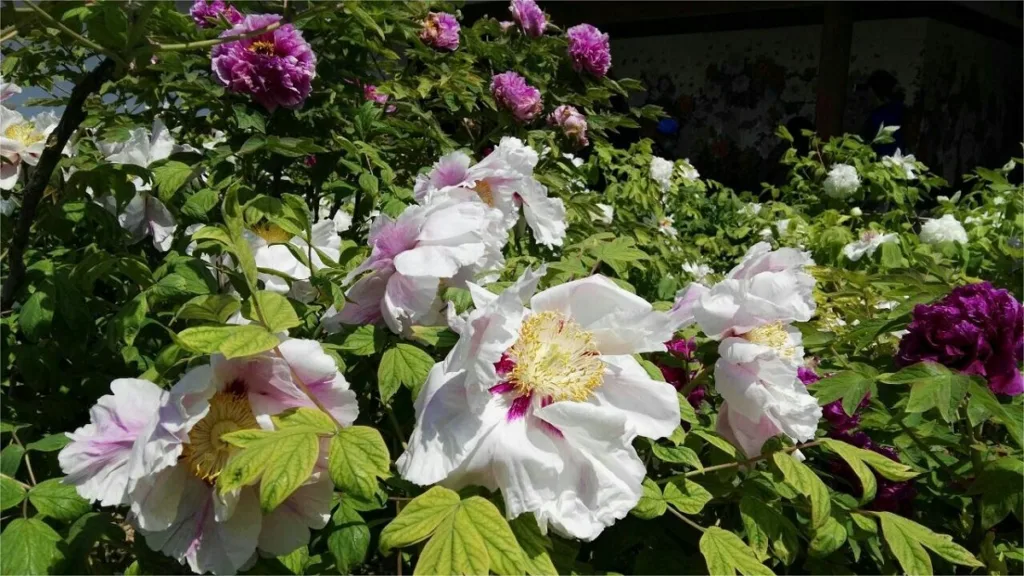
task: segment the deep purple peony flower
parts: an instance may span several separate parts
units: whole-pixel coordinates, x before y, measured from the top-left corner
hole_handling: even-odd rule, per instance
[[[568,53],[572,61],[573,68],[578,72],[584,70],[597,77],[602,77],[606,75],[611,66],[609,35],[601,33],[599,29],[589,24],[581,24],[570,28],[567,32],[568,42]]]
[[[587,121],[584,115],[579,112],[575,107],[567,105],[559,105],[548,117],[548,122],[552,125],[559,127],[564,135],[578,146],[583,147],[587,146],[589,143],[587,136]]]
[[[223,0],[212,0],[210,3],[205,0],[196,0],[190,10],[190,14],[197,26],[201,28],[206,28],[215,25],[218,19],[222,17],[229,23],[233,25],[237,24],[242,21],[243,16],[234,6],[226,4]]]
[[[667,350],[671,353],[688,361],[693,360],[693,355],[697,348],[695,338],[676,338],[665,343]]]
[[[460,24],[453,15],[444,12],[439,13],[431,12],[423,23],[423,27],[420,33],[421,40],[426,44],[436,49],[454,51],[459,47]]]
[[[923,361],[936,362],[965,373],[985,377],[994,392],[1016,396],[1024,391],[1024,384],[1019,367],[1024,355],[1024,313],[1019,302],[1006,290],[995,288],[988,282],[959,286],[936,304],[916,306],[906,335],[902,338],[897,356],[897,363],[904,366]]]
[[[889,480],[875,473],[877,489],[875,498],[868,504],[867,509],[892,512],[908,515],[912,507],[913,499],[917,493],[912,481],[901,482]],[[853,446],[878,453],[896,462],[900,462],[897,450],[893,447],[877,444],[866,434],[862,432],[839,434],[834,437]],[[838,458],[830,461],[830,469],[835,476],[843,478],[850,486],[862,489],[860,481],[846,462]]]
[[[249,94],[269,111],[273,111],[279,106],[290,108],[299,108],[311,92],[311,81],[315,77],[316,57],[298,30],[290,24],[285,24],[261,35],[214,46],[212,53],[212,68],[219,81],[231,91]],[[222,38],[248,33],[265,27],[281,20],[281,15],[248,15],[238,24],[221,34]]]
[[[539,8],[534,0],[512,0],[509,9],[512,14],[513,18],[521,27],[526,35],[533,37],[539,37],[543,35],[547,25],[547,20],[543,11]]]
[[[542,111],[541,95],[538,89],[527,84],[524,78],[515,72],[510,71],[495,75],[492,79],[491,90],[493,95],[499,106],[509,110],[519,122],[529,122],[535,119]]]

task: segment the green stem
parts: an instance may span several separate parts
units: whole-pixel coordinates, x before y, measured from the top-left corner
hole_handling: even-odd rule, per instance
[[[114,60],[120,66],[124,66],[126,63],[118,54],[82,36],[54,18],[45,11],[30,0],[24,0],[24,4],[34,11],[44,20],[52,26],[60,30],[83,45]]]
[[[691,520],[670,506],[666,509],[687,524],[692,527],[701,532],[706,532],[706,529],[695,522]]]
[[[982,457],[982,452],[977,446],[981,441],[977,430],[971,426],[965,407],[960,407],[960,420],[965,423],[969,434],[962,436],[965,447],[971,455],[973,479],[977,479],[984,469],[985,464]],[[982,498],[975,496],[972,500],[974,509],[974,516],[971,534],[971,540],[976,543],[980,543],[984,537],[984,530],[982,522]],[[980,423],[979,428],[984,425]]]
[[[771,454],[767,455],[760,455],[756,457],[734,462],[705,467],[701,469],[656,480],[656,484],[665,484],[673,480],[698,476],[711,472],[742,466],[746,466],[768,458]],[[821,440],[816,440],[781,449],[780,452],[785,453],[789,453],[804,448],[809,448],[821,444]]]
[[[202,48],[210,48],[224,43],[252,38],[274,30],[286,24],[285,20],[280,20],[258,29],[243,34],[220,37],[215,39],[189,42],[172,44],[162,44],[152,41],[150,41],[156,51],[160,52],[183,51]]]
[[[407,443],[404,434],[398,421],[391,407],[386,405],[385,410],[388,416],[389,421],[399,440],[403,449],[407,448]]]

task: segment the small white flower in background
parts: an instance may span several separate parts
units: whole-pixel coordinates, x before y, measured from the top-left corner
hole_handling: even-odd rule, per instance
[[[0,214],[6,216],[10,216],[18,205],[17,200],[13,197],[5,199],[0,197]]]
[[[541,530],[589,541],[629,512],[640,500],[645,469],[632,444],[635,437],[658,438],[668,436],[680,424],[676,391],[670,384],[651,379],[632,354],[661,350],[673,333],[668,315],[653,310],[650,304],[598,274],[533,294],[544,271],[528,272],[499,296],[470,283],[475,309],[464,319],[454,317],[452,327],[461,337],[446,359],[434,366],[416,401],[416,426],[397,465],[402,478],[419,485],[440,483],[455,489],[474,484],[501,491],[508,519],[532,511]]]
[[[762,204],[750,202],[741,207],[738,213],[743,216],[752,218],[758,216],[762,209]]]
[[[227,141],[227,137],[226,133],[220,130],[213,130],[211,138],[201,144],[203,149],[210,151],[214,150],[219,145]]]
[[[890,301],[883,301],[875,304],[874,308],[881,310],[892,310],[896,308],[900,305],[900,302],[895,300]]]
[[[130,522],[151,549],[161,551],[199,573],[234,574],[260,553],[279,557],[307,544],[311,529],[324,528],[330,517],[333,484],[323,467],[317,465],[303,484],[272,512],[263,512],[254,485],[221,494],[215,483],[235,449],[218,438],[227,431],[274,429],[271,417],[295,407],[317,408],[297,382],[298,378],[326,410],[343,426],[351,425],[359,414],[356,397],[333,361],[316,341],[283,338],[275,352],[229,360],[215,353],[208,364],[191,369],[167,392],[147,380],[119,379],[111,382],[111,395],[102,396],[90,412],[90,423],[67,435],[71,442],[58,453],[58,462],[66,476],[62,482],[74,486],[82,497],[105,506],[128,506]]]
[[[824,184],[824,188],[827,195],[834,198],[844,198],[849,196],[856,192],[859,187],[861,182],[856,170],[853,166],[839,163],[833,166],[825,180]]]
[[[35,166],[45,147],[47,138],[57,125],[60,119],[53,113],[48,111],[38,114],[30,120],[24,118],[19,112],[0,106],[0,156],[4,157],[0,165],[0,189],[11,190],[17,183],[23,163],[29,166]]]
[[[21,88],[13,83],[5,82],[0,82],[0,103],[6,100],[12,96],[18,94],[22,92]]]
[[[167,208],[159,199],[145,191],[139,191],[128,204],[123,211],[117,218],[122,228],[130,233],[130,243],[136,243],[148,236],[152,237],[153,246],[163,253],[170,249],[177,226],[176,220]]]
[[[850,215],[854,217],[859,217],[863,215],[863,212],[861,208],[857,207],[853,207],[850,211]]]
[[[581,158],[574,155],[570,153],[562,153],[562,157],[570,161],[573,166],[578,168],[584,165],[585,161]]]
[[[1013,170],[1014,170],[1017,164],[1016,164],[1015,160],[1011,159],[1000,169],[1004,172],[1009,172]]]
[[[600,214],[592,214],[591,216],[593,220],[598,221],[604,224],[608,225],[612,224],[614,216],[614,208],[608,204],[596,203],[595,206],[600,212]]]
[[[671,181],[674,166],[673,162],[657,156],[653,156],[651,162],[649,171],[651,179],[657,183],[664,193],[671,189],[672,182]]]
[[[894,233],[887,234],[874,230],[864,230],[861,234],[860,239],[844,246],[842,250],[842,254],[852,261],[857,261],[865,255],[872,256],[882,244],[898,241],[898,234]]]
[[[285,279],[273,274],[259,273],[258,278],[264,282],[267,290],[282,294],[286,294],[299,301],[310,302],[316,294],[309,281],[313,271],[297,258],[286,244],[290,244],[310,260],[314,270],[327,267],[317,250],[336,262],[340,256],[340,238],[335,230],[335,222],[329,220],[318,222],[311,227],[311,247],[302,236],[294,235],[274,225],[261,226],[253,231],[246,230],[244,234],[252,251],[257,267],[276,271],[295,280],[290,285]]]
[[[946,202],[951,201],[949,197],[944,195],[940,195],[935,199],[940,202]]]
[[[129,139],[122,142],[98,142],[97,147],[108,162],[115,164],[129,164],[146,168],[151,164],[167,158],[173,153],[181,150],[161,119],[158,117],[154,120],[151,131],[141,127],[133,129],[129,132]],[[149,189],[149,184],[136,183],[137,189]]]
[[[1007,201],[1005,197],[1003,196],[995,196],[992,200],[993,204],[999,206],[1004,205]]]
[[[334,231],[340,234],[350,229],[352,225],[352,216],[343,209],[339,207],[332,219],[330,214],[333,202],[331,198],[323,197],[320,201],[320,205],[318,214],[320,220],[325,220],[330,219],[334,224]]]
[[[682,264],[682,270],[688,274],[695,282],[702,283],[709,275],[713,273],[713,269],[709,266],[702,263],[686,262]]]
[[[934,244],[946,241],[952,241],[964,244],[968,243],[968,237],[964,228],[958,220],[951,214],[947,214],[937,219],[927,219],[921,228],[919,236],[922,241],[928,244]]]
[[[683,159],[679,164],[679,171],[683,179],[689,182],[699,179],[700,175],[697,169],[690,163],[688,159]]]
[[[788,233],[791,220],[787,218],[783,219],[776,220],[775,226],[781,235],[785,235]]]
[[[658,232],[672,238],[676,238],[678,234],[677,230],[673,227],[674,221],[674,217],[668,215],[657,217],[652,216],[647,218],[646,223],[650,226],[657,229]]]
[[[767,241],[771,240],[774,236],[773,230],[769,227],[764,227],[766,228],[761,229],[758,234],[762,241]]]
[[[901,172],[904,179],[909,180],[917,179],[917,171],[916,160],[914,155],[903,156],[898,148],[893,156],[883,156],[882,161],[883,165],[897,170]]]

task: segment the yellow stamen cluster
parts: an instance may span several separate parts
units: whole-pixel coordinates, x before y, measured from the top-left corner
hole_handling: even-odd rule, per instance
[[[239,430],[259,428],[252,412],[247,398],[242,395],[221,392],[214,395],[210,402],[209,410],[206,416],[189,431],[189,443],[185,447],[183,458],[187,461],[189,469],[195,476],[208,482],[214,481],[226,464],[235,449],[229,444],[221,440],[221,435]]]
[[[744,338],[753,343],[773,348],[778,351],[781,356],[793,358],[796,353],[796,349],[792,344],[789,335],[783,326],[782,322],[777,321],[769,324],[752,329],[743,335]]]
[[[254,232],[269,243],[287,243],[292,239],[293,235],[275,224],[263,223],[253,227]]]
[[[28,146],[44,140],[44,137],[36,132],[34,124],[30,122],[17,123],[6,128],[4,132],[4,136],[9,139],[17,141],[26,146]]]
[[[530,315],[522,324],[518,339],[508,351],[508,356],[516,365],[508,377],[508,381],[514,384],[519,395],[533,393],[559,401],[567,400],[584,401],[589,397],[592,391],[602,384],[604,367],[592,335],[563,314],[552,310]]]
[[[489,183],[481,179],[474,187],[474,189],[484,203],[491,207],[494,207],[494,193]]]
[[[275,45],[272,41],[258,40],[251,43],[247,49],[258,54],[270,56],[275,54]]]

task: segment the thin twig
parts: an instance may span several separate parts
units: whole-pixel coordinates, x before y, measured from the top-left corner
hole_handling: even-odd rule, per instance
[[[667,510],[692,527],[696,529],[701,532],[706,532],[706,529],[695,522],[691,520],[684,515],[669,506]]]
[[[162,44],[149,40],[154,49],[159,52],[184,51],[202,48],[210,48],[224,43],[242,40],[259,36],[277,29],[286,24],[285,20],[279,20],[261,28],[242,34],[220,37],[215,39],[172,44]]]
[[[407,443],[400,425],[391,407],[385,404],[385,410],[388,415],[390,423],[399,439],[403,449],[407,449]]]
[[[37,482],[27,451],[24,445],[18,437],[16,432],[12,430],[12,436],[16,443],[23,449],[26,466],[32,486],[36,486]]]
[[[103,54],[117,63],[121,65],[125,65],[124,60],[116,53],[82,36],[54,18],[30,0],[24,0],[24,4],[37,13],[42,18],[52,26],[60,30],[83,45],[99,53]]]

